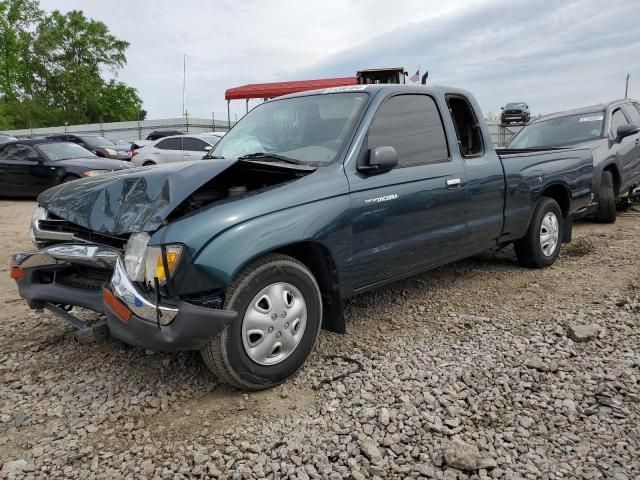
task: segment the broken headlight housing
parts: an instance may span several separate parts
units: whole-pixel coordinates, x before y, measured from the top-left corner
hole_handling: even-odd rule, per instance
[[[167,283],[167,278],[173,274],[181,258],[183,246],[179,245],[147,246],[150,239],[149,234],[143,233],[136,233],[131,235],[125,247],[124,263],[127,274],[132,281],[138,282],[154,286],[156,277],[159,285],[163,285]]]

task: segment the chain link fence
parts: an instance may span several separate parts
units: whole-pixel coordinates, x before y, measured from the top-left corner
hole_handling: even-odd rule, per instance
[[[151,132],[157,130],[176,130],[187,133],[201,133],[215,131],[228,131],[228,125],[227,120],[196,118],[174,118],[168,119],[89,124],[15,130],[2,132],[21,138],[37,138],[46,136],[50,134],[69,133],[87,133],[98,134],[112,140],[120,140],[129,142],[140,139],[144,139]]]

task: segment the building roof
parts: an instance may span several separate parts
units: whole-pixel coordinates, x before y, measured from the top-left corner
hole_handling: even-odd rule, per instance
[[[357,85],[357,77],[342,77],[340,78],[333,78],[313,80],[297,81],[250,84],[228,89],[225,93],[225,100],[231,100],[257,98],[271,98],[294,93],[310,90],[328,88],[340,86]]]

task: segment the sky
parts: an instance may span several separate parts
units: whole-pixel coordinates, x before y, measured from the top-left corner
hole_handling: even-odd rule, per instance
[[[640,99],[640,2],[625,0],[474,0],[323,0],[319,2],[292,0],[184,0],[177,2],[150,0],[40,0],[44,10],[83,10],[88,17],[104,22],[116,37],[128,41],[127,64],[117,78],[138,89],[150,119],[178,117],[182,112],[183,58],[186,54],[186,107],[191,117],[226,118],[225,89],[251,83],[296,80],[355,75],[357,69],[403,65],[409,73],[429,71],[428,83],[465,88],[475,95],[485,114],[496,114],[506,102],[526,101],[534,114],[554,112],[624,97],[626,75],[630,73],[629,96]],[[231,101],[232,119],[245,113],[245,101]],[[259,101],[251,100],[250,108]]]

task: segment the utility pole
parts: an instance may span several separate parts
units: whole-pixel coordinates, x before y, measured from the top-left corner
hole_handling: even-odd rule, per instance
[[[212,131],[215,132],[215,112],[212,112]]]
[[[630,76],[628,73],[626,77],[625,95],[625,100],[628,96],[628,89]]]

